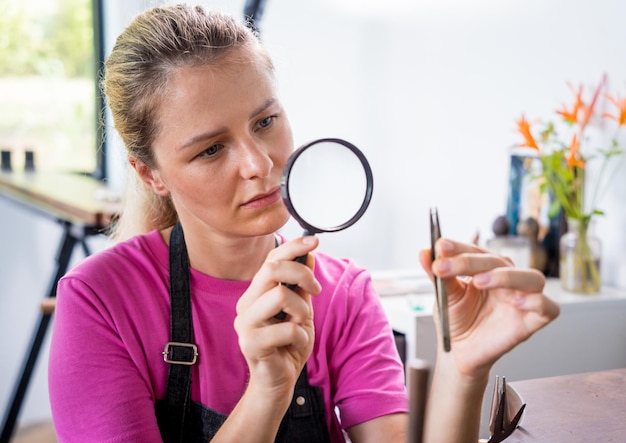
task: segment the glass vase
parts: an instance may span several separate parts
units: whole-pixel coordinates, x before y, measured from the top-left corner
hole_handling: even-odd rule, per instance
[[[559,272],[562,288],[566,291],[591,294],[600,292],[601,282],[600,272],[601,250],[601,240],[594,235],[590,221],[586,222],[568,218],[568,232],[563,235],[560,240],[560,265]]]

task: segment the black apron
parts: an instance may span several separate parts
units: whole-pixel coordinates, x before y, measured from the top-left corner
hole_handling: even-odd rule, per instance
[[[211,440],[227,417],[196,402],[191,401],[191,367],[196,363],[198,352],[193,342],[189,266],[189,261],[181,225],[177,222],[171,233],[169,250],[170,266],[170,292],[171,308],[170,317],[171,339],[164,351],[164,359],[169,366],[166,399],[157,400],[155,408],[158,424],[164,443],[184,443],[207,442]],[[330,439],[325,418],[323,396],[319,387],[309,385],[306,364],[296,383],[292,401],[281,423],[275,442],[320,443],[329,443]],[[203,357],[208,355],[208,351],[204,349]]]

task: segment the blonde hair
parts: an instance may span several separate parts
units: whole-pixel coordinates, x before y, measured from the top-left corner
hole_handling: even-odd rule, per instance
[[[151,146],[160,129],[157,120],[157,111],[169,79],[174,71],[182,67],[201,66],[218,62],[235,49],[252,45],[258,42],[258,35],[243,23],[226,14],[215,11],[209,11],[200,6],[175,5],[153,8],[136,17],[117,39],[115,46],[105,63],[105,69],[101,85],[112,113],[114,125],[124,142],[128,154],[152,168],[158,167]],[[170,198],[157,196],[138,176],[130,165],[123,210],[110,231],[115,240],[123,240],[135,235],[172,226],[178,219],[174,206]],[[271,60],[258,44],[259,49],[271,69]]]

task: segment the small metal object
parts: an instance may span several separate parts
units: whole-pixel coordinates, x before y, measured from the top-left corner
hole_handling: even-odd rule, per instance
[[[510,436],[518,426],[526,406],[526,404],[521,404],[521,399],[517,396],[515,391],[508,387],[506,383],[506,379],[503,376],[500,383],[500,377],[496,376],[490,423],[491,437],[487,443],[500,443]],[[511,419],[511,410],[517,411]],[[506,394],[512,394],[509,396],[517,398],[511,398]]]
[[[451,344],[448,311],[448,294],[439,277],[434,276],[436,294],[441,330],[441,334],[443,342],[443,347],[445,352],[449,352],[451,349]],[[437,208],[430,208],[430,225],[431,247],[431,260],[434,261],[437,257],[435,253],[435,242],[441,237],[441,233]]]
[[[165,346],[163,353],[165,363],[174,364],[186,365],[191,366],[197,362],[198,352],[197,347],[195,344],[175,342],[168,342]],[[192,358],[188,361],[184,360],[176,360],[171,357],[171,352],[173,351],[173,347],[186,348],[191,350],[191,354]]]

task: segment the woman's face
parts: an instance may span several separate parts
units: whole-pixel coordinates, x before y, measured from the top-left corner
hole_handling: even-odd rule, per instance
[[[253,236],[271,233],[283,226],[289,216],[281,200],[280,183],[282,169],[293,149],[293,143],[290,125],[277,95],[273,73],[260,56],[248,50],[238,49],[214,66],[180,68],[171,77],[158,114],[159,132],[153,143],[156,165],[155,169],[142,168],[141,174],[159,195],[171,195],[179,216],[186,226],[197,225],[202,229],[229,236]]]

